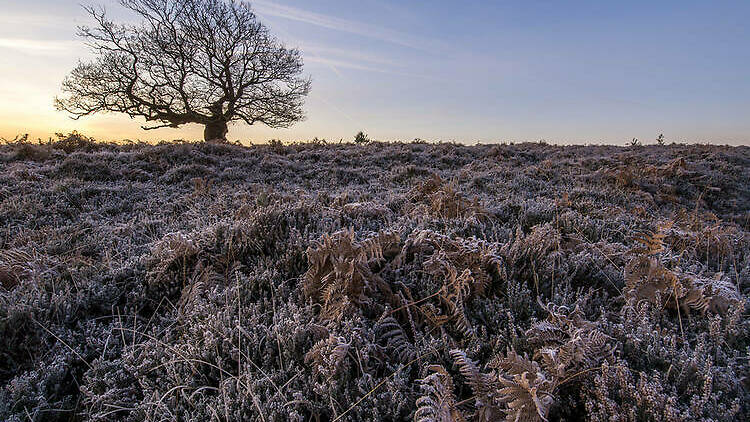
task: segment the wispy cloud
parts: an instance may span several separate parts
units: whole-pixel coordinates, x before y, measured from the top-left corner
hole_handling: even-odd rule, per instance
[[[332,66],[336,68],[346,68],[358,70],[377,72],[390,73],[387,69],[380,67],[369,66],[360,62],[349,61],[324,57],[316,55],[311,55],[305,59],[306,62],[323,64],[328,66]]]
[[[403,76],[421,79],[433,80],[438,81],[443,79],[420,73],[413,73],[382,66],[374,66],[362,63],[352,61],[328,58],[314,55],[306,58],[306,62],[322,64],[332,69],[336,73],[340,75],[339,68],[365,71],[386,74]]]
[[[302,41],[299,46],[305,54],[305,61],[309,63],[315,63],[324,65],[328,67],[337,74],[341,74],[338,68],[405,76],[423,78],[427,78],[427,75],[406,72],[404,69],[408,67],[405,63],[399,63],[388,58],[360,51],[307,43]]]
[[[8,49],[31,55],[48,56],[56,56],[70,54],[78,44],[72,41],[50,40],[26,39],[0,38],[0,49]]]
[[[7,11],[0,16],[0,26],[7,28],[8,26],[19,27],[59,27],[61,23],[66,18],[47,14],[36,14],[9,12]]]
[[[311,54],[316,56],[336,58],[346,61],[350,61],[354,63],[366,63],[386,66],[401,67],[405,65],[392,59],[375,54],[371,54],[363,51],[310,43],[309,42],[300,40],[295,42],[295,45],[306,54]]]
[[[280,32],[283,36],[284,40],[301,49],[305,56],[305,62],[319,64],[325,66],[338,76],[343,76],[340,69],[346,69],[390,74],[421,78],[433,79],[421,74],[408,73],[401,70],[407,67],[407,64],[376,54],[364,51],[321,44],[297,38],[281,28],[274,28],[275,31]]]
[[[328,29],[344,32],[382,41],[414,49],[425,51],[437,51],[437,46],[434,41],[422,39],[413,35],[383,27],[357,21],[345,19],[333,16],[301,9],[280,4],[274,1],[266,0],[255,0],[253,4],[255,9],[258,13],[305,23]]]

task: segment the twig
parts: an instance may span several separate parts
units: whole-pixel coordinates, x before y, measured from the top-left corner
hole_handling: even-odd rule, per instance
[[[407,303],[407,304],[395,309],[391,311],[387,314],[384,316],[389,316],[401,310],[418,304],[438,295],[442,292],[440,290],[428,296],[413,302]]]
[[[564,379],[557,385],[558,387],[572,380],[572,379],[589,372],[595,371],[603,369],[603,366],[598,366],[600,367],[590,368],[586,369],[578,372]]]
[[[615,264],[608,255],[603,252],[595,243],[587,242],[592,246],[608,260],[616,269],[621,270],[618,265]],[[620,295],[623,295],[622,291],[615,285],[614,281],[612,281],[607,273],[600,267],[596,261],[593,261],[606,277],[611,284]],[[587,238],[582,234],[578,228],[573,226],[573,229],[580,235],[582,239],[587,240]]]
[[[88,366],[89,369],[93,370],[94,368],[84,359],[82,355],[81,355],[67,343],[58,336],[52,332],[32,317],[31,320],[38,325],[57,340],[63,344]]]

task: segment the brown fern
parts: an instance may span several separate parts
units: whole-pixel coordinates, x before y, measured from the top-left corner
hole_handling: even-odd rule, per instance
[[[742,301],[735,285],[719,277],[714,279],[700,277],[696,275],[667,269],[655,258],[644,256],[636,256],[625,266],[624,273],[626,284],[625,295],[638,301],[644,300],[653,303],[660,304],[673,309],[678,307],[684,312],[695,310],[701,313],[711,312],[725,314],[729,307]]]
[[[514,240],[503,246],[502,250],[502,254],[507,261],[508,268],[512,269],[512,274],[521,279],[527,279],[534,278],[530,275],[536,273],[535,269],[542,267],[544,262],[549,258],[551,253],[560,247],[562,239],[561,233],[550,223],[535,225],[529,234],[524,234],[520,227],[517,228]]]
[[[651,302],[656,302],[660,293],[669,295],[677,291],[677,299],[682,295],[678,290],[677,279],[673,273],[662,266],[657,259],[645,255],[641,255],[633,258],[627,263],[624,269],[624,275],[626,287],[624,294],[629,297],[633,297],[637,300],[645,300]]]
[[[549,410],[554,401],[553,391],[556,387],[556,382],[545,375],[542,371],[538,363],[527,358],[520,356],[513,351],[509,351],[506,356],[496,358],[490,365],[497,370],[498,381],[501,386],[497,393],[497,400],[505,405],[506,421],[536,421],[541,420],[546,421]]]
[[[428,325],[434,328],[438,328],[441,327],[450,321],[451,321],[451,316],[443,314],[439,308],[430,303],[426,303],[418,307],[420,313],[424,318]]]
[[[384,285],[373,271],[374,267],[385,258],[386,253],[395,252],[399,242],[398,234],[390,232],[382,232],[357,242],[353,229],[339,231],[331,235],[324,234],[321,240],[315,242],[306,250],[310,267],[303,277],[303,293],[321,306],[320,318],[327,320],[337,320],[354,307],[371,303],[371,296]]]
[[[443,282],[432,303],[425,303],[418,307],[425,321],[436,328],[448,322],[459,332],[466,336],[473,336],[473,328],[465,313],[466,306],[474,297],[485,295],[490,289],[495,280],[502,280],[506,279],[505,266],[496,246],[474,239],[451,238],[428,230],[412,232],[398,256],[394,260],[394,265],[401,266],[418,256],[429,257],[422,263],[425,273]]]
[[[149,270],[147,274],[150,284],[157,284],[163,281],[167,277],[170,270],[187,271],[186,264],[198,255],[200,249],[195,241],[178,232],[168,234],[163,238],[154,244],[151,250],[151,255],[147,263]]]
[[[190,180],[193,182],[193,196],[195,197],[208,195],[211,191],[213,184],[213,179],[200,177],[197,177]]]
[[[548,313],[547,319],[534,324],[526,333],[529,343],[539,347],[534,354],[534,358],[540,361],[547,372],[557,379],[562,379],[572,373],[591,368],[600,364],[603,360],[612,358],[614,351],[613,345],[614,340],[598,329],[596,323],[586,320],[578,305],[571,309],[567,306],[543,305],[540,300],[540,304]]]
[[[457,330],[465,336],[469,336],[473,334],[473,329],[465,313],[465,303],[470,292],[470,287],[472,280],[469,269],[465,270],[461,275],[457,275],[454,269],[450,268],[447,278],[441,290],[440,298],[448,310]]]
[[[348,371],[347,356],[351,343],[347,343],[344,339],[331,335],[329,337],[316,342],[310,350],[305,355],[304,362],[311,367],[313,375],[329,382],[340,374]]]
[[[409,195],[410,200],[420,205],[415,208],[412,212],[414,214],[423,214],[426,212],[434,216],[447,219],[463,218],[471,220],[477,223],[487,218],[488,214],[487,210],[481,206],[477,199],[467,199],[457,188],[457,184],[454,180],[447,184],[441,179],[439,175],[434,174],[431,178],[425,181],[413,188]]]
[[[645,231],[636,236],[635,240],[643,246],[635,248],[631,252],[638,253],[642,253],[648,255],[655,255],[661,253],[665,250],[664,243],[667,233],[672,227],[674,225],[674,221],[669,221],[660,223],[655,231]]]
[[[544,304],[539,297],[537,299],[538,305],[547,312],[547,319],[538,322],[532,325],[530,329],[526,331],[526,335],[530,344],[543,345],[548,345],[551,343],[562,343],[575,331],[582,328],[591,328],[595,324],[585,319],[578,302],[575,305],[572,309],[567,306],[558,306],[552,303]]]
[[[559,344],[565,341],[566,335],[565,331],[559,327],[559,326],[548,320],[543,320],[533,324],[526,332],[526,337],[528,342],[533,345]]]
[[[683,289],[683,294],[680,300],[680,304],[686,308],[696,310],[704,314],[710,312],[725,316],[731,307],[741,305],[742,299],[736,285],[730,281],[723,278],[723,273],[716,273],[714,277],[702,277],[698,275],[679,271],[674,273]]]
[[[420,386],[424,394],[416,400],[417,409],[414,416],[415,422],[465,422],[465,419],[458,408],[456,398],[454,394],[454,387],[452,379],[449,373],[441,365],[432,365],[427,368],[433,372],[420,380]]]
[[[572,203],[569,197],[569,196],[568,192],[564,192],[562,196],[559,199],[555,199],[555,207],[558,208],[564,208],[572,206]]]
[[[597,367],[602,361],[613,357],[613,339],[598,330],[586,330],[582,329],[576,331],[567,341],[556,347],[544,347],[535,352],[535,358],[540,360],[545,370],[557,380],[563,379],[575,373]]]
[[[497,394],[499,386],[497,379],[493,374],[487,374],[481,373],[475,362],[466,356],[465,352],[456,349],[449,351],[452,357],[467,385],[471,388],[473,395],[476,409],[475,420],[482,421],[490,421],[497,420],[503,413],[497,402]]]
[[[423,254],[429,256],[423,266],[426,272],[436,277],[447,277],[451,271],[461,273],[468,269],[472,280],[469,293],[471,297],[485,295],[496,279],[501,281],[506,279],[505,263],[499,252],[499,246],[475,239],[452,238],[429,230],[424,230],[411,233],[400,253],[394,261],[402,263],[415,254]]]
[[[554,402],[553,394],[558,384],[556,379],[546,374],[538,363],[518,354],[511,350],[505,355],[499,355],[490,362],[489,366],[493,371],[489,373],[482,373],[476,364],[461,350],[452,350],[450,353],[467,385],[471,388],[476,409],[473,419],[481,421],[495,421],[503,418],[507,421],[545,421],[550,408]]]

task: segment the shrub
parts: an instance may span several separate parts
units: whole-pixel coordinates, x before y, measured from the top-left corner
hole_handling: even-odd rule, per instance
[[[361,131],[356,134],[354,139],[354,143],[362,145],[363,144],[367,144],[371,142],[371,141],[366,134],[362,131]]]

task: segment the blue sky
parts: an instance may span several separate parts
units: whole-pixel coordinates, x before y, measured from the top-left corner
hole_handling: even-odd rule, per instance
[[[264,0],[252,2],[259,16],[281,40],[304,51],[306,73],[313,77],[313,89],[306,104],[307,120],[285,131],[237,125],[230,129],[230,138],[258,142],[270,139],[350,138],[361,129],[382,140],[453,140],[470,143],[545,139],[557,143],[623,143],[635,136],[648,143],[663,131],[668,141],[750,144],[750,1],[484,1]],[[199,126],[144,132],[139,129],[141,122],[109,114],[74,122],[51,107],[63,76],[87,53],[74,36],[76,25],[88,22],[76,0],[0,0],[4,13],[0,21],[0,103],[0,136],[8,137],[24,131],[43,138],[52,132],[77,129],[101,138],[201,138]],[[114,1],[101,1],[114,16],[126,18]]]

